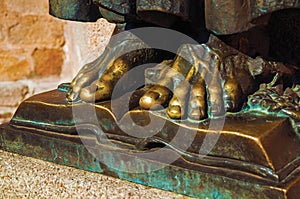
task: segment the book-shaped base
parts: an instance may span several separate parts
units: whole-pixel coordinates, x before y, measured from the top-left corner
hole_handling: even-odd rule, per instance
[[[300,139],[292,127],[288,118],[281,118],[241,112],[236,114],[227,114],[225,118],[221,118],[197,122],[188,120],[171,120],[161,111],[150,111],[142,110],[137,107],[127,112],[121,111],[125,106],[122,101],[116,102],[103,102],[95,104],[85,103],[68,103],[65,99],[65,93],[54,90],[31,97],[22,103],[10,123],[0,126],[0,149],[90,171],[97,172],[134,182],[199,198],[298,198],[300,188]]]

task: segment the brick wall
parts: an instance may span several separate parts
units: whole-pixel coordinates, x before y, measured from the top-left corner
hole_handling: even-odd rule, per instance
[[[59,83],[71,81],[82,65],[92,60],[101,54],[111,35],[114,26],[101,19],[96,23],[82,23],[65,21],[54,18],[48,14],[49,5],[47,0],[0,0],[0,123],[8,121],[12,116],[21,101],[34,94],[56,88]]]

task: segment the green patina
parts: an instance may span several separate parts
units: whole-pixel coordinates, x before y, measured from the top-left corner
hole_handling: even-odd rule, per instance
[[[50,1],[50,13],[56,15],[54,16],[59,16],[60,18],[71,19],[76,19],[76,16],[79,11],[78,1],[71,0],[63,1],[58,0],[54,1]]]
[[[71,20],[82,21],[94,21],[98,18],[100,17],[100,12],[94,9],[93,10],[93,5],[90,0],[50,0],[50,14],[59,18]]]
[[[223,198],[271,198],[276,195],[277,198],[283,198],[282,192],[272,190],[272,187],[255,184],[208,173],[190,170],[170,165],[162,165],[162,163],[152,161],[135,157],[130,162],[123,153],[119,152],[94,148],[87,150],[84,145],[67,141],[56,139],[49,139],[48,137],[27,133],[18,132],[13,134],[5,129],[1,128],[0,140],[1,142],[0,149],[21,154],[23,155],[46,160],[52,162],[94,172],[101,173],[140,184],[175,192],[193,197],[214,199]],[[133,173],[127,172],[132,168],[137,168],[142,173]],[[101,162],[94,157],[102,157]],[[29,142],[28,139],[35,140],[34,142]],[[270,195],[270,189],[275,193]],[[119,165],[118,169],[113,165]],[[154,168],[160,167],[159,170]]]

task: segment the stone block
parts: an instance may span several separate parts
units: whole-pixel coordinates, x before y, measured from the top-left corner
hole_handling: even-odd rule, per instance
[[[40,76],[59,75],[60,75],[64,61],[64,51],[60,49],[50,49],[44,48],[42,49],[35,49],[32,55],[34,62],[34,70],[36,75]]]
[[[39,45],[57,47],[62,47],[65,41],[64,38],[64,32],[63,23],[53,18],[48,16],[43,16],[27,15],[21,18],[20,17],[17,24],[9,28],[8,35],[8,40],[11,44],[16,45]]]
[[[20,102],[24,100],[26,96],[29,92],[29,87],[25,84],[18,82],[0,82],[0,106],[5,107],[17,107],[20,103]],[[0,114],[6,114],[4,113],[6,112],[2,113]]]
[[[44,14],[48,13],[49,7],[49,5],[48,0],[12,0],[14,1],[8,0],[4,1],[6,2],[7,9],[10,10],[16,11],[23,14]]]
[[[11,51],[11,55],[4,54],[0,53],[0,81],[13,81],[23,79],[29,76],[29,75],[31,71],[30,63],[29,62],[25,57],[21,56],[13,51]]]
[[[4,1],[2,0],[0,2],[0,11],[1,13],[5,11],[6,10],[6,6]]]
[[[4,10],[6,11],[0,12],[0,24],[5,28],[3,29],[7,29],[16,25],[16,23],[17,25],[19,20],[22,16],[18,13],[13,11],[8,11]]]
[[[2,42],[3,41],[5,37],[3,25],[0,24],[0,42]]]
[[[13,116],[13,115],[17,108],[15,107],[2,107],[0,104],[0,124],[2,124],[8,122],[9,122],[9,121]]]
[[[85,33],[87,38],[88,50],[89,54],[94,57],[94,59],[101,55],[109,41],[112,35],[115,28],[115,24],[111,23],[110,23],[106,20],[102,18],[101,18],[94,23],[90,23],[85,26]]]

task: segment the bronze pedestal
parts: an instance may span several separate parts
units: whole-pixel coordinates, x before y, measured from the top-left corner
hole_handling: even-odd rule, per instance
[[[282,118],[243,112],[226,115],[224,126],[219,133],[208,129],[212,120],[204,120],[200,122],[171,120],[166,116],[164,111],[147,111],[136,108],[121,116],[111,111],[111,102],[103,102],[95,104],[85,103],[74,104],[66,102],[64,93],[58,90],[54,90],[31,97],[22,103],[10,123],[2,125],[0,129],[0,149],[90,171],[97,172],[134,182],[199,198],[298,198],[300,188],[300,140],[288,118]],[[154,135],[147,137],[147,132],[142,132],[144,136],[135,137],[124,132],[133,128],[129,120],[134,121],[135,125],[145,126],[150,122],[150,118],[154,121],[158,119],[165,122],[161,129]],[[201,155],[201,147],[207,138],[213,140],[217,134],[218,138],[208,155]],[[155,156],[145,155],[156,152]],[[79,113],[85,117],[75,116]],[[91,116],[91,112],[96,114]],[[173,161],[171,157],[176,157]]]

